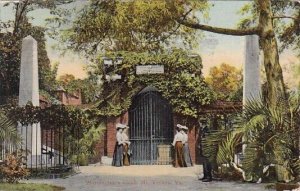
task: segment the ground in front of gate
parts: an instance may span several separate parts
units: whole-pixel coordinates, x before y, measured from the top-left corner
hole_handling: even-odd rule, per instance
[[[98,166],[90,166],[80,167],[77,174],[64,179],[54,179],[32,180],[25,181],[27,182],[46,183],[65,187],[67,191],[175,191],[173,190],[180,191],[228,191],[268,191],[265,188],[266,184],[255,184],[236,182],[216,181],[208,183],[203,183],[197,179],[202,176],[202,166],[198,165],[187,168],[174,168],[168,165],[148,166],[133,165],[126,167]]]

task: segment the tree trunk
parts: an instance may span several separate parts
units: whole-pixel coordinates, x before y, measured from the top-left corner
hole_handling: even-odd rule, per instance
[[[282,69],[279,62],[279,57],[277,41],[276,41],[273,23],[273,18],[272,20],[273,14],[271,8],[271,0],[258,0],[258,4],[260,11],[259,19],[260,39],[260,46],[263,51],[264,59],[264,65],[266,74],[267,82],[267,102],[270,107],[276,107],[277,103],[279,103],[282,101],[279,99],[286,99],[286,95],[285,90],[283,78]]]
[[[187,27],[211,32],[221,34],[237,36],[242,36],[255,34],[259,36],[260,40],[260,46],[263,51],[264,57],[264,65],[266,73],[267,83],[267,97],[266,99],[270,107],[276,107],[277,103],[282,103],[282,100],[286,100],[287,96],[285,90],[283,78],[282,71],[281,67],[279,63],[279,57],[277,41],[276,41],[273,23],[273,16],[271,4],[271,0],[257,0],[258,5],[259,19],[259,23],[257,27],[246,29],[233,29],[214,27],[197,23],[192,23],[188,21],[184,18],[177,19],[177,22]]]

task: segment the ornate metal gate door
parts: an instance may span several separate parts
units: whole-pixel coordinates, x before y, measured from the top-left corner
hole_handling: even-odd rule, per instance
[[[129,111],[129,124],[130,128],[129,130],[132,152],[131,160],[131,164],[149,165],[154,164],[171,164],[171,159],[170,148],[173,137],[173,121],[172,110],[170,104],[153,88],[148,87],[135,96],[133,100],[132,105]]]

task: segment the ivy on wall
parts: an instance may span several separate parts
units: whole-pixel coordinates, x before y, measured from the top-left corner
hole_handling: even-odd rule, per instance
[[[8,105],[3,105],[0,107],[0,111],[4,112],[8,118],[12,120],[16,126],[17,122],[25,126],[31,125],[34,123],[41,123],[42,130],[52,130],[55,134],[56,138],[52,145],[56,144],[60,145],[58,149],[61,151],[64,150],[65,156],[69,159],[71,163],[77,163],[87,165],[90,159],[95,156],[94,148],[101,138],[105,126],[96,118],[90,117],[89,113],[79,107],[60,105],[52,105],[45,108],[42,108],[38,106],[33,106],[31,102],[28,102],[24,107]]]
[[[96,75],[101,76],[103,84],[103,89],[99,97],[100,99],[91,110],[93,112],[99,116],[117,116],[129,109],[133,96],[146,87],[149,86],[155,87],[161,94],[165,98],[169,101],[173,108],[173,112],[185,116],[196,118],[201,107],[209,104],[214,100],[214,96],[213,92],[204,81],[201,70],[202,68],[202,61],[200,56],[196,55],[191,56],[185,51],[175,49],[167,53],[158,54],[127,52],[120,52],[108,53],[104,55],[100,55],[93,67],[93,74]],[[164,74],[136,74],[136,65],[164,65]],[[103,56],[115,59],[120,56],[124,58],[120,65],[116,65],[113,69],[106,73],[103,65]],[[110,81],[105,80],[104,75],[118,74],[122,76],[122,80]]]
[[[81,129],[83,131],[88,128],[94,126],[93,120],[89,119],[89,116],[82,109],[70,106],[60,105],[52,105],[48,107],[44,108],[37,106],[33,106],[31,102],[29,102],[23,107],[19,106],[5,105],[0,107],[0,110],[5,112],[8,118],[10,118],[13,122],[17,123],[17,122],[24,126],[31,125],[35,123],[41,123],[46,125],[45,128],[52,128],[67,127],[68,129],[77,128]]]

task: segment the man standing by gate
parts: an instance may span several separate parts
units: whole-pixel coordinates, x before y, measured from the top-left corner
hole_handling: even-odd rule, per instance
[[[208,155],[204,153],[203,145],[203,141],[205,137],[209,134],[209,130],[207,125],[205,123],[203,129],[202,127],[201,140],[199,146],[200,151],[200,155],[203,160],[203,174],[204,174],[203,178],[202,178],[198,180],[202,180],[202,182],[211,182],[212,180],[212,166],[209,160],[209,156],[206,156]]]

